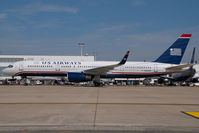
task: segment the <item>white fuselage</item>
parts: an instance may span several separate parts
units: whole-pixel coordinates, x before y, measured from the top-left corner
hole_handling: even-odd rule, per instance
[[[119,62],[109,61],[103,61],[87,62],[83,62],[63,61],[21,61],[16,63],[11,67],[4,70],[3,71],[6,75],[13,76],[67,76],[68,73],[73,72],[84,72],[84,70],[86,70],[101,67],[116,64]],[[166,72],[166,68],[174,66],[177,66],[174,64],[170,64],[151,62],[125,62],[127,63],[123,65],[115,68],[107,73],[107,75],[129,75],[126,77],[137,77],[142,76],[140,77],[149,76],[156,76],[160,75],[169,74],[170,73]]]

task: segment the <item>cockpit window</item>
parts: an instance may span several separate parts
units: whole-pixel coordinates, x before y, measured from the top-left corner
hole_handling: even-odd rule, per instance
[[[8,68],[13,68],[13,65],[9,65]]]

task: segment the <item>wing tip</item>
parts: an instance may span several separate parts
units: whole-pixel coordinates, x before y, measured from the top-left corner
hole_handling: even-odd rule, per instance
[[[128,56],[130,52],[130,51],[129,49],[126,53]]]

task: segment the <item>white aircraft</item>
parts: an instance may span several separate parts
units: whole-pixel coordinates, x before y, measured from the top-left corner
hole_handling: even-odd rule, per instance
[[[67,77],[69,82],[81,82],[92,81],[96,86],[100,84],[100,78],[133,78],[150,77],[164,75],[183,71],[187,68],[193,66],[189,64],[185,65],[179,65],[186,49],[188,43],[191,37],[191,34],[182,34],[159,58],[152,62],[126,62],[127,58],[129,54],[129,50],[124,57],[120,62],[108,61],[81,62],[65,61],[23,61],[17,62],[12,65],[9,65],[8,68],[4,69],[3,72],[6,75],[12,76],[13,78],[16,76],[20,76],[25,79],[27,76],[58,76]]]

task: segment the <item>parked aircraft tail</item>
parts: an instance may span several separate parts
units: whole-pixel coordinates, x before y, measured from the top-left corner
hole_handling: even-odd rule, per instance
[[[190,64],[194,64],[195,62],[195,47],[194,47],[191,60],[190,63]]]
[[[176,64],[180,64],[181,61],[187,46],[192,34],[182,34],[167,50],[158,58],[153,62],[156,62],[163,63]]]

